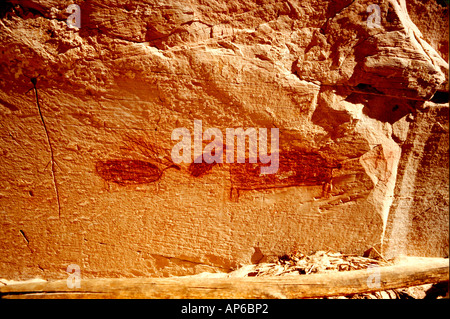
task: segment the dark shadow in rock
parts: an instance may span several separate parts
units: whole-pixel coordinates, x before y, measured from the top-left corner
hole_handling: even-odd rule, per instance
[[[431,99],[431,101],[438,104],[445,103],[449,103],[449,92],[443,91],[437,91],[433,96]]]
[[[371,118],[377,119],[382,122],[386,122],[392,124],[396,122],[408,114],[414,113],[417,108],[425,102],[422,101],[405,99],[386,96],[374,93],[368,91],[377,90],[369,86],[364,88],[367,93],[361,92],[353,92],[344,100],[354,104],[364,104],[363,113]]]
[[[263,261],[264,255],[259,247],[253,247],[254,251],[255,250],[252,256],[251,257],[251,263],[253,264],[257,264]]]

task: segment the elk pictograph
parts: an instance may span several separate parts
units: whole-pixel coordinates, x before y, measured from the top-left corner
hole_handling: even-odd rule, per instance
[[[131,158],[100,160],[96,162],[96,171],[104,180],[115,183],[122,186],[127,185],[131,185],[146,184],[156,182],[161,179],[165,170],[171,168],[180,170],[180,167],[172,162],[170,156],[165,155],[165,150],[157,146],[142,139],[127,136],[128,144],[128,150],[134,151],[145,156],[148,160],[139,160]]]
[[[296,186],[322,186],[323,196],[327,197],[332,188],[333,171],[342,167],[338,161],[327,159],[318,152],[307,151],[295,149],[280,150],[279,157],[279,168],[276,174],[261,174],[261,165],[269,165],[261,163],[235,163],[219,164],[215,162],[210,163],[193,161],[185,171],[193,178],[201,178],[212,171],[214,167],[228,165],[231,184],[230,199],[235,200],[239,198],[239,193],[243,191],[272,189]],[[148,161],[134,159],[130,158],[102,160],[96,163],[96,172],[105,180],[122,186],[154,183],[161,179],[165,170],[172,168],[182,171],[181,167],[173,163],[167,151],[157,147],[153,144],[134,138],[129,138],[131,148],[146,155],[149,159]],[[215,150],[221,153],[226,149],[226,145]]]

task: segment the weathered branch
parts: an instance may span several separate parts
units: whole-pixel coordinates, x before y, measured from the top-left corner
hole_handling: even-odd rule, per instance
[[[8,285],[0,287],[0,297],[5,298],[181,298],[314,298],[356,294],[448,281],[449,277],[449,259],[431,258],[420,262],[410,262],[396,265],[376,268],[379,275],[379,284],[369,284],[370,276],[374,276],[372,269],[309,275],[266,277],[224,278],[199,278],[193,277],[110,279],[82,279],[80,288],[69,289],[66,280],[61,280],[50,282],[28,283]]]

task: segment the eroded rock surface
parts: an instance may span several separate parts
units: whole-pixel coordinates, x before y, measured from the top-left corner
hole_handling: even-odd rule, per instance
[[[424,31],[424,26],[433,25],[436,30],[446,30],[448,9],[431,1],[428,14],[410,8],[417,2],[379,1],[380,24],[370,29],[367,22],[375,12],[367,12],[370,1],[217,1],[80,1],[81,29],[67,27],[69,1],[9,1],[1,11],[0,36],[3,46],[0,57],[1,174],[0,187],[0,274],[9,279],[66,278],[68,264],[77,264],[85,277],[188,275],[204,271],[227,271],[241,264],[258,261],[296,249],[306,253],[329,249],[358,255],[385,242],[390,250],[437,256],[448,254],[448,211],[448,191],[432,211],[425,211],[421,221],[392,224],[404,193],[414,197],[426,182],[431,185],[426,172],[448,164],[448,143],[442,142],[448,134],[448,104],[436,104],[448,91],[448,50],[434,33]],[[274,176],[259,176],[250,164],[231,163],[203,166],[173,163],[171,133],[182,126],[193,132],[194,120],[202,120],[203,129],[216,128],[225,134],[226,128],[279,128],[280,168]],[[415,139],[429,136],[427,114],[434,114],[441,125],[433,124],[439,157],[427,160],[434,152],[418,147],[419,154],[413,167],[403,149]],[[408,238],[403,242],[391,228],[399,224]],[[400,184],[410,169],[419,182]],[[448,186],[448,173],[439,180]],[[427,193],[430,204],[436,195]],[[421,241],[435,236],[437,240]]]

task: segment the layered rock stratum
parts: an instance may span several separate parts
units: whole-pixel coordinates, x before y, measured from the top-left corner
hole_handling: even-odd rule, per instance
[[[449,188],[448,99],[448,5],[443,1],[288,0],[229,1],[221,0],[162,1],[150,0],[126,1],[97,0],[75,1],[80,9],[80,27],[70,27],[68,8],[72,1],[33,0],[5,2],[0,12],[0,38],[3,44],[0,56],[0,226],[0,276],[7,279],[66,278],[68,265],[79,265],[82,277],[121,277],[187,275],[207,271],[229,271],[242,264],[255,263],[296,250],[308,253],[323,250],[362,255],[373,249],[387,258],[399,255],[448,257]],[[183,127],[193,134],[195,121],[201,121],[203,129],[216,128],[225,134],[227,128],[279,129],[279,169],[275,174],[262,176],[251,163],[222,163],[215,165],[173,162],[173,131]]]

